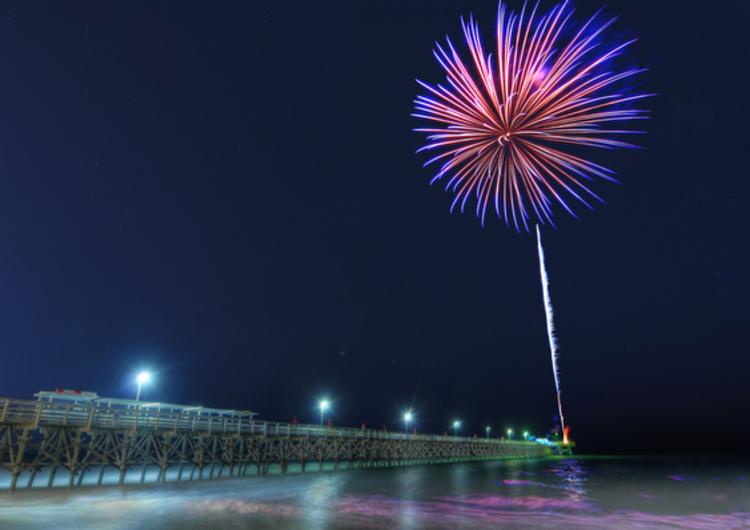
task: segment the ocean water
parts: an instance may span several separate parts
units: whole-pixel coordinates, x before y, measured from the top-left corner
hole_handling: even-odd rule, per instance
[[[750,459],[670,457],[655,458],[597,458],[573,457],[530,461],[507,461],[317,473],[124,488],[85,488],[77,490],[35,490],[0,494],[0,529],[26,530],[37,529],[266,529],[423,529],[606,529],[750,529]]]

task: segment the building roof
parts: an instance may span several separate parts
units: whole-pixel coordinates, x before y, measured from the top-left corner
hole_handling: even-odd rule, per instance
[[[198,405],[187,405],[158,402],[137,401],[133,399],[100,397],[97,393],[74,390],[57,389],[53,391],[39,391],[33,396],[40,400],[53,401],[64,401],[110,408],[143,408],[163,410],[180,413],[222,416],[229,416],[251,418],[259,414],[248,410],[223,409],[205,407]]]

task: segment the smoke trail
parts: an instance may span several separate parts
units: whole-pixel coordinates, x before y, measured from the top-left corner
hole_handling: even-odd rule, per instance
[[[547,328],[551,357],[552,366],[556,390],[559,415],[563,434],[566,435],[565,421],[562,410],[559,372],[557,363],[559,354],[557,342],[555,335],[555,329],[553,319],[553,310],[549,292],[549,282],[546,267],[539,225],[536,225],[536,229],[538,244],[538,250],[541,280],[546,317]]]

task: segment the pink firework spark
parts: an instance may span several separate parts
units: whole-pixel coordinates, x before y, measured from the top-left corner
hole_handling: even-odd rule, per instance
[[[577,29],[570,28],[572,11],[566,1],[541,16],[536,6],[528,12],[525,5],[520,14],[509,12],[501,1],[498,10],[496,59],[483,51],[477,21],[461,22],[471,61],[466,63],[448,38],[446,47],[436,44],[435,56],[447,75],[447,85],[434,86],[417,81],[429,94],[416,97],[414,117],[430,120],[434,125],[416,130],[427,134],[427,144],[419,150],[438,152],[425,165],[440,161],[442,167],[430,183],[447,178],[446,189],[454,193],[451,212],[460,204],[462,213],[470,196],[476,198],[476,213],[483,225],[488,207],[492,201],[497,215],[520,231],[521,225],[528,232],[531,209],[539,222],[552,224],[552,205],[557,202],[575,217],[570,201],[571,197],[590,208],[589,198],[601,200],[588,186],[588,182],[598,178],[615,181],[613,171],[571,152],[571,147],[590,147],[610,149],[636,147],[618,137],[642,132],[617,128],[616,123],[647,118],[647,111],[632,108],[633,103],[651,94],[628,94],[620,88],[623,81],[645,70],[634,68],[617,71],[612,61],[636,40],[630,40],[604,49],[601,38],[616,19],[600,22],[598,13]]]

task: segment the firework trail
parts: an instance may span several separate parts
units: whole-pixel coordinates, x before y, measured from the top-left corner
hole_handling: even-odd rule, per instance
[[[645,69],[633,68],[619,69],[614,62],[635,40],[606,45],[603,36],[616,19],[602,19],[599,11],[579,27],[573,27],[572,11],[567,0],[545,13],[524,6],[519,14],[508,10],[502,0],[498,7],[495,56],[485,53],[476,20],[460,21],[470,58],[466,62],[449,38],[444,46],[438,43],[433,53],[446,75],[446,83],[433,85],[417,81],[427,93],[416,97],[414,117],[429,121],[431,126],[415,129],[427,135],[427,143],[418,151],[433,153],[424,166],[436,163],[441,166],[431,182],[444,181],[446,190],[453,193],[451,212],[458,208],[463,212],[471,197],[483,226],[488,208],[516,231],[527,231],[536,220],[541,276],[553,370],[563,434],[567,438],[561,402],[557,347],[539,224],[553,224],[553,206],[558,205],[573,216],[575,203],[591,208],[593,201],[604,202],[590,187],[594,180],[616,181],[613,171],[582,156],[581,152],[589,148],[612,149],[636,147],[623,139],[641,131],[624,128],[625,122],[648,119],[648,111],[635,108],[636,103],[653,94],[629,94],[622,85]]]
[[[549,281],[545,261],[544,251],[539,227],[537,224],[536,229],[539,264],[546,318],[547,330],[554,379],[556,391],[558,410],[563,433],[565,433],[565,422],[562,407],[560,381],[558,364],[559,350],[555,333],[553,309],[549,292]]]

